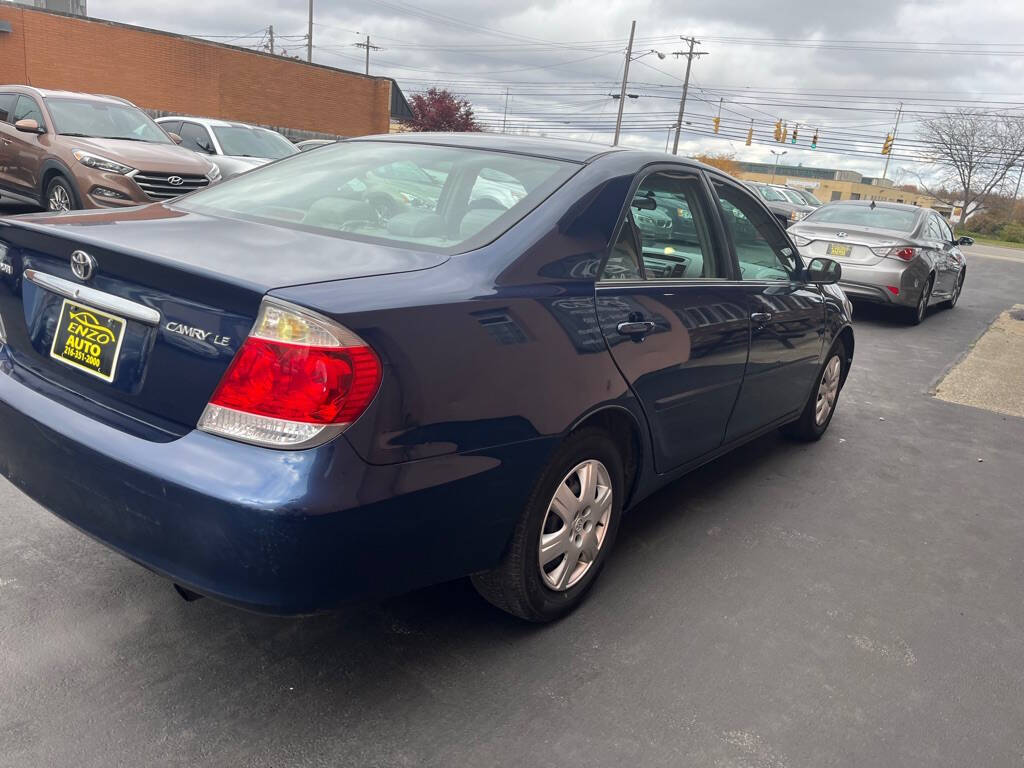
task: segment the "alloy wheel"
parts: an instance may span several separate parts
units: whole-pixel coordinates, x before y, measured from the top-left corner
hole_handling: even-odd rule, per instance
[[[964,275],[962,271],[958,277],[957,281],[955,285],[953,294],[949,302],[950,309],[956,305],[961,293],[964,281]]]
[[[545,586],[556,591],[567,591],[584,577],[596,560],[605,540],[613,505],[612,483],[609,472],[603,463],[593,458],[582,462],[572,469],[559,484],[550,502],[542,524],[538,547],[538,565]]]
[[[930,280],[922,291],[916,310],[918,322],[923,320],[926,314],[932,286]]]
[[[819,385],[815,407],[815,422],[819,427],[825,424],[834,407],[838,394],[842,367],[839,355],[833,355],[825,367]]]
[[[48,200],[48,210],[56,212],[64,212],[72,210],[71,200],[67,190],[62,184],[55,184],[52,188]]]

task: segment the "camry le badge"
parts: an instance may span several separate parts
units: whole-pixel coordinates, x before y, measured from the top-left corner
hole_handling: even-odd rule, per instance
[[[72,272],[78,278],[83,281],[88,281],[94,273],[98,265],[94,257],[80,249],[72,252],[70,259]]]

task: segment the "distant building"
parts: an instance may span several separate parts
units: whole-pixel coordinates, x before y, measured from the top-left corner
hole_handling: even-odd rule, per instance
[[[935,199],[928,194],[903,190],[896,186],[892,180],[864,176],[856,171],[799,166],[764,163],[739,162],[740,169],[739,178],[746,180],[778,184],[806,189],[824,202],[843,200],[873,200],[903,203],[936,209],[948,217],[952,207]]]
[[[87,16],[86,0],[12,0],[16,3],[36,8],[81,16]]]

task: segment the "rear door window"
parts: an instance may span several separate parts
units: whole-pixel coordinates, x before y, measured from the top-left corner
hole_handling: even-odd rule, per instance
[[[649,175],[641,183],[634,196],[634,201],[646,204],[632,207],[632,213],[641,234],[644,269],[647,279],[691,279],[724,277],[724,271],[717,262],[707,221],[703,189],[700,179],[695,175],[679,172],[657,172]]]

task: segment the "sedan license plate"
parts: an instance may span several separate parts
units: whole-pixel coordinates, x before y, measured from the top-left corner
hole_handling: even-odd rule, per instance
[[[69,300],[64,298],[50,354],[52,358],[109,382],[113,380],[126,324],[124,319]]]
[[[851,251],[851,247],[850,245],[832,242],[828,244],[827,253],[828,256],[841,257],[847,257]]]

